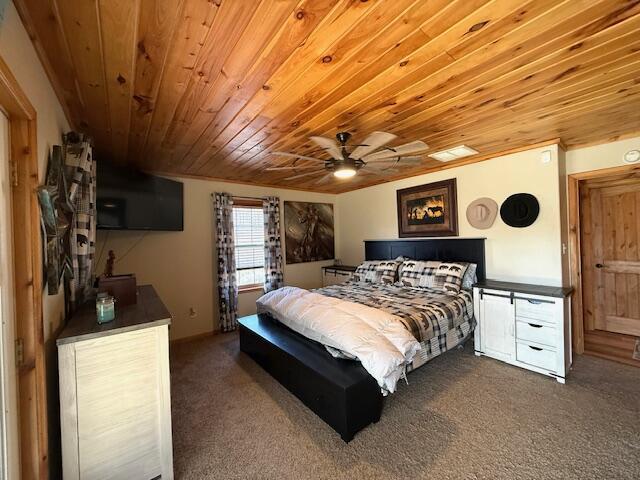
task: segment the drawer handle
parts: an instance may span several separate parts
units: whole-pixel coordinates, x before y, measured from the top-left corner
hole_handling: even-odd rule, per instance
[[[555,302],[550,300],[538,299],[531,299],[526,297],[522,297],[517,296],[513,297],[518,300],[525,300],[530,303],[536,305],[546,303],[550,304],[554,304]]]
[[[539,347],[536,347],[529,345],[529,348],[536,351],[542,351],[543,349]]]
[[[528,325],[534,328],[541,328],[544,326],[536,324],[528,323]]]

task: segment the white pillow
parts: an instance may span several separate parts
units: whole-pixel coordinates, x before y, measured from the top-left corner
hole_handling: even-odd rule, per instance
[[[463,277],[462,282],[462,289],[467,290],[471,290],[474,284],[477,283],[477,264],[473,263],[469,263],[467,269]]]

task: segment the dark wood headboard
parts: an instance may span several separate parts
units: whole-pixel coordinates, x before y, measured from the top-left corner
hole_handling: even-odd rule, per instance
[[[477,264],[477,275],[478,281],[486,280],[485,247],[485,238],[439,238],[433,239],[389,240],[365,240],[365,260],[382,260],[393,259],[399,256],[403,256],[418,260],[434,260],[450,262],[456,261],[473,263]]]

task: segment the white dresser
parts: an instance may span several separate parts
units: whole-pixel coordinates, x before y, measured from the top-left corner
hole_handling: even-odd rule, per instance
[[[475,352],[477,356],[483,355],[556,378],[557,382],[564,383],[571,364],[570,301],[571,288],[539,286],[533,285],[486,280],[474,286],[474,311],[477,322],[474,337]]]
[[[334,265],[322,267],[322,287],[343,283],[351,279],[356,268],[355,266]]]
[[[57,341],[58,346],[63,476],[65,480],[92,479],[173,479],[168,336],[170,316],[151,285],[138,287],[137,304],[118,308],[116,303],[116,320],[102,325],[97,324],[94,304],[86,304],[72,317]]]

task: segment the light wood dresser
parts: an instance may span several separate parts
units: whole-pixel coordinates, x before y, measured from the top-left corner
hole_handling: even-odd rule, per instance
[[[57,341],[58,346],[63,475],[65,480],[88,479],[173,479],[173,473],[168,340],[169,313],[151,285],[138,287],[137,304],[116,308],[116,320],[100,325],[96,322],[95,304],[90,302],[82,307],[70,320]]]
[[[476,355],[488,356],[511,364],[553,377],[560,383],[565,383],[566,375],[571,365],[570,306],[569,298],[572,288],[554,287],[486,280],[474,286],[474,312],[477,322],[474,335],[474,346]]]

